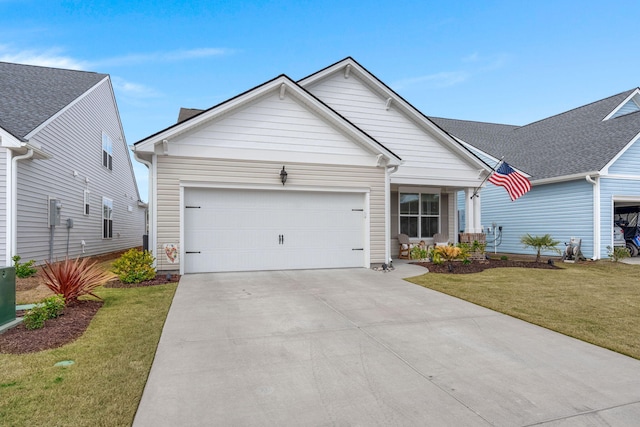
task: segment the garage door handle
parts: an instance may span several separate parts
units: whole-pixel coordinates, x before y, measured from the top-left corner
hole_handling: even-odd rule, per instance
[[[186,254],[199,254],[202,252],[198,251],[186,251]]]
[[[352,248],[353,251],[362,251],[365,249],[361,248]]]
[[[199,206],[186,206],[184,207],[188,209],[190,208],[195,209],[202,208]]]

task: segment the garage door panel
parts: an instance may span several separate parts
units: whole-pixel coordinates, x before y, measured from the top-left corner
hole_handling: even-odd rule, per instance
[[[185,254],[185,272],[240,271],[286,269],[355,267],[364,266],[364,251],[355,249],[364,249],[365,235],[364,194],[283,191],[232,190],[187,188],[185,192],[185,206],[195,206],[199,208],[185,208],[184,219],[184,239],[185,251],[200,253]]]

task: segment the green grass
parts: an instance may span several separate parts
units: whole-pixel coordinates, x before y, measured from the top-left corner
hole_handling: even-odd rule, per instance
[[[573,264],[560,264],[561,270],[524,269],[519,268],[489,269],[476,274],[452,275],[430,273],[407,280],[419,285],[454,296],[552,330],[640,359],[640,299],[640,267],[607,261]]]
[[[163,325],[177,285],[169,285],[122,289],[100,289],[98,293],[105,302],[82,337],[74,342],[60,348],[27,355],[0,354],[0,424],[14,426],[131,426],[153,360]],[[76,363],[69,367],[54,367],[55,362],[72,359]]]

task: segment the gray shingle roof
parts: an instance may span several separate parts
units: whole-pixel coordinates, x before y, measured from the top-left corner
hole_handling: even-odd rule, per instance
[[[26,135],[107,76],[107,74],[34,66],[0,62],[0,126],[17,138],[23,140]]]
[[[617,155],[640,131],[640,111],[604,121],[603,119],[636,89],[627,91],[557,115],[523,126],[514,126],[429,117],[433,121],[447,132],[497,158],[504,156],[506,161],[513,166],[531,175],[532,180],[558,177],[599,171]]]

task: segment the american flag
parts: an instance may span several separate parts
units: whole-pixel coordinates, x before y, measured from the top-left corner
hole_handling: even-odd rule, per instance
[[[498,169],[495,170],[488,180],[495,185],[502,186],[506,189],[512,201],[514,201],[526,193],[531,190],[531,185],[528,179],[520,173],[516,171],[505,162],[503,162]]]

